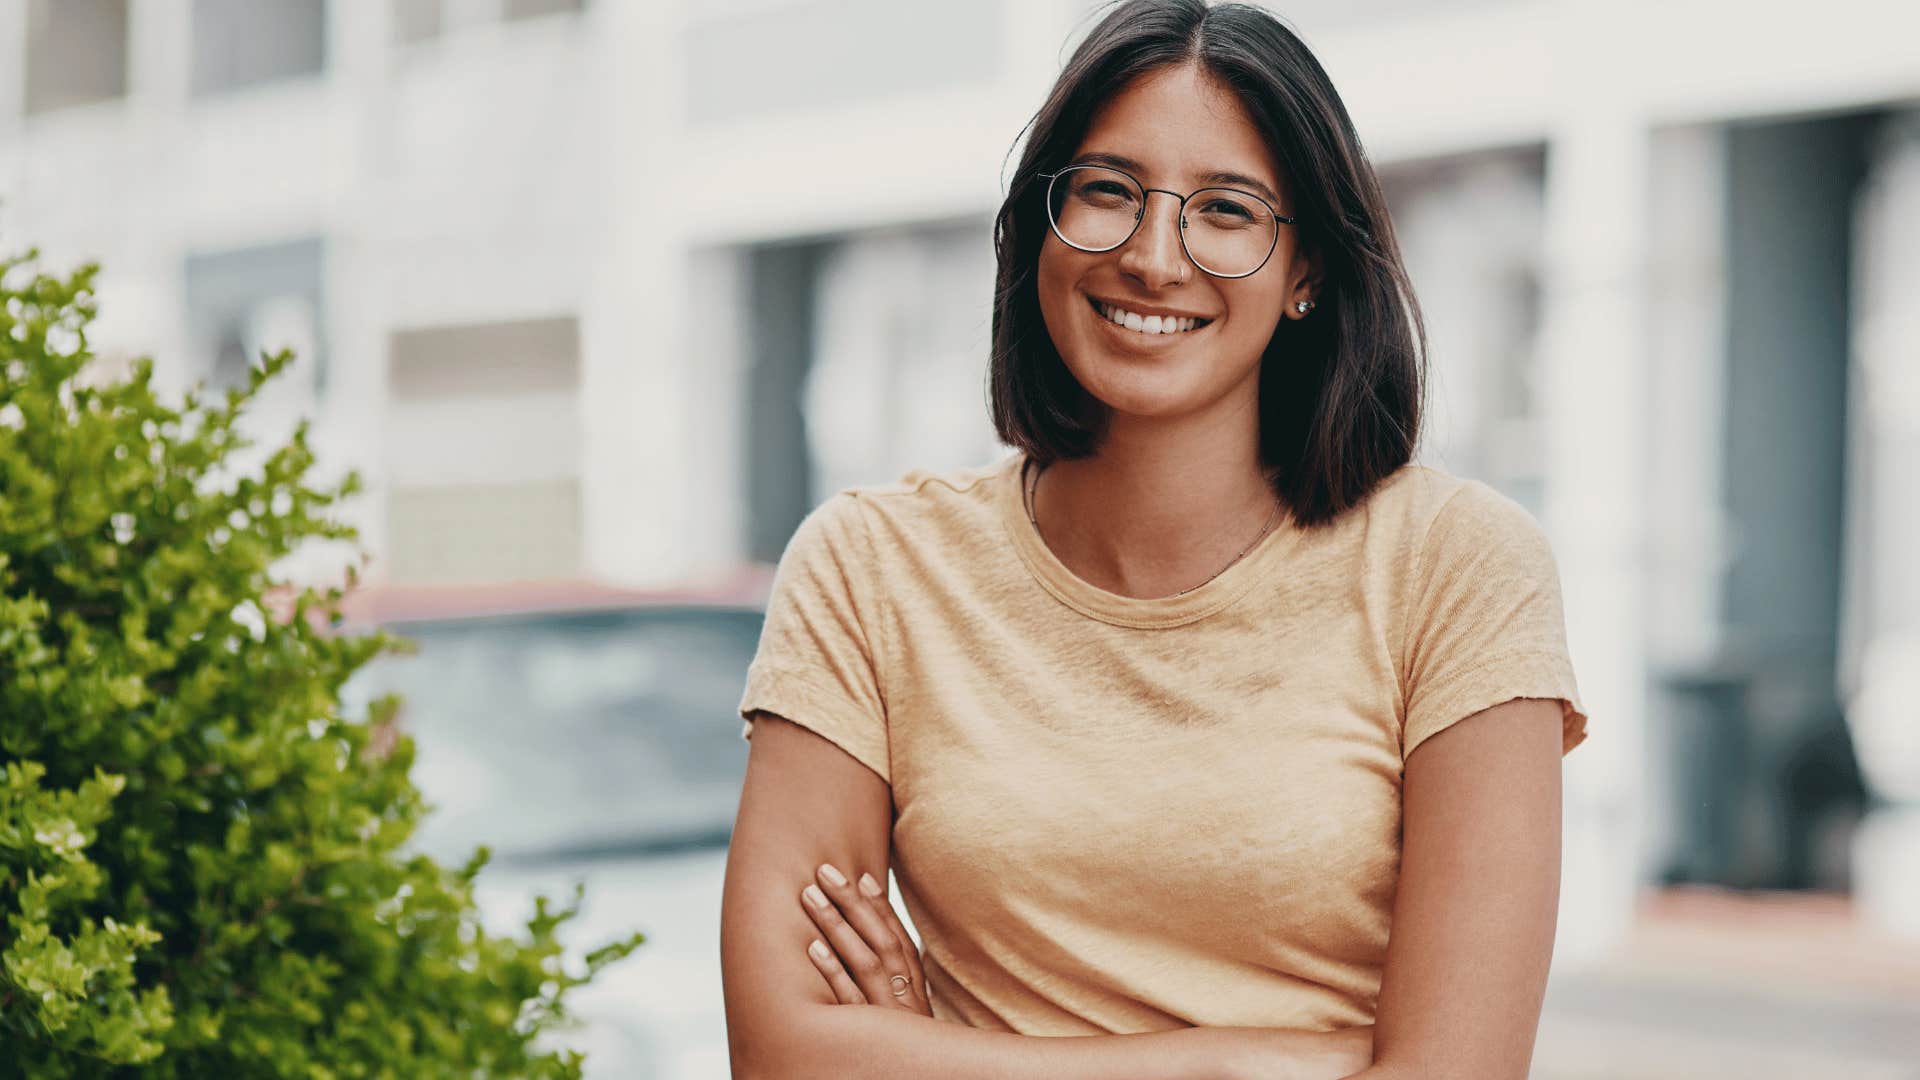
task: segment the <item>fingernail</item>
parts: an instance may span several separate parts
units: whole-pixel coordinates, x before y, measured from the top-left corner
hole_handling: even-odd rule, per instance
[[[829,902],[823,892],[816,885],[810,884],[803,891],[803,895],[808,902],[819,908],[823,909],[829,906]]]
[[[828,948],[820,941],[816,939],[809,944],[808,950],[811,955],[818,960],[823,961],[827,960],[830,954]]]
[[[821,864],[820,873],[827,881],[836,886],[843,886],[847,884],[845,877],[831,864]]]
[[[873,898],[879,898],[884,892],[870,873],[863,873],[860,879],[859,886],[862,892]]]

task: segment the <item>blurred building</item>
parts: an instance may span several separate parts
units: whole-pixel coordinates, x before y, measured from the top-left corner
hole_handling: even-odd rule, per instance
[[[588,577],[630,586],[684,582],[775,557],[805,510],[839,487],[998,456],[984,407],[994,212],[1014,142],[1085,22],[1085,0],[8,0],[1,9],[0,240],[105,263],[100,352],[155,354],[167,383],[232,382],[261,348],[293,343],[306,358],[263,407],[263,425],[310,413],[324,460],[371,481],[359,511],[379,579],[404,584]],[[1315,45],[1382,169],[1432,334],[1437,382],[1427,462],[1493,483],[1535,511],[1553,538],[1594,739],[1568,761],[1562,953],[1585,957],[1618,940],[1647,881],[1850,890],[1877,921],[1920,932],[1920,571],[1910,554],[1920,533],[1920,153],[1920,11],[1908,0],[1835,0],[1817,7],[1718,0],[1305,0],[1275,6]]]

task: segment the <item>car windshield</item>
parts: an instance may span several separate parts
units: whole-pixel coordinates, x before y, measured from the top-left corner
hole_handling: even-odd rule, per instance
[[[345,698],[355,708],[386,692],[402,695],[401,725],[417,742],[413,778],[433,808],[415,837],[422,851],[457,862],[483,842],[503,861],[527,861],[724,844],[737,807],[748,752],[735,711],[758,637],[762,615],[750,609],[659,609],[410,622],[391,629],[418,644],[416,656],[382,656],[355,677]]]

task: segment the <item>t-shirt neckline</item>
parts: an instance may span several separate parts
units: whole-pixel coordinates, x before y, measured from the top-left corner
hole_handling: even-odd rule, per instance
[[[1009,456],[995,477],[995,502],[1014,549],[1039,585],[1065,605],[1088,617],[1111,624],[1137,628],[1169,628],[1192,623],[1227,608],[1277,571],[1300,536],[1289,511],[1283,508],[1274,526],[1250,551],[1216,577],[1189,592],[1173,596],[1149,598],[1131,597],[1109,592],[1078,577],[1055,556],[1027,517],[1023,490],[1029,458],[1020,452]]]

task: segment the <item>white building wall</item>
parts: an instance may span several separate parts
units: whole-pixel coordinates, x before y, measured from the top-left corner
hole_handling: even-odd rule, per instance
[[[385,374],[386,336],[405,327],[573,313],[582,320],[578,432],[525,410],[519,437],[578,440],[583,573],[624,584],[662,584],[724,573],[739,559],[739,339],[709,291],[737,288],[736,244],[932,221],[984,220],[998,204],[1008,147],[1041,99],[1087,6],[1077,0],[997,0],[978,7],[1000,46],[985,76],[897,86],[882,96],[797,104],[764,82],[765,112],[736,102],[699,124],[689,122],[693,80],[756,75],[687,70],[688,44],[720,21],[834,12],[823,0],[593,1],[583,13],[502,24],[497,2],[448,2],[441,36],[397,47],[385,3],[330,3],[326,72],[227,95],[191,98],[189,0],[141,0],[131,6],[127,98],[22,119],[20,79],[0,79],[0,238],[38,243],[53,261],[103,260],[101,350],[156,354],[164,383],[180,386],[194,374],[186,353],[181,271],[186,253],[317,235],[326,239],[326,333],[333,374],[314,435],[332,467],[361,467],[372,489],[358,510],[376,554],[387,541],[381,508],[397,468],[478,481],[472,429],[485,428],[509,451],[516,435],[485,410],[425,418],[403,445],[392,440]],[[1832,0],[1815,8],[1721,0],[1520,0],[1397,8],[1371,22],[1335,5],[1307,4],[1301,25],[1343,93],[1374,158],[1382,164],[1495,148],[1544,144],[1542,333],[1538,363],[1544,521],[1560,560],[1573,651],[1597,735],[1569,764],[1563,951],[1578,956],[1601,948],[1625,926],[1642,854],[1649,582],[1702,572],[1719,556],[1710,512],[1682,527],[1677,554],[1654,546],[1649,520],[1700,489],[1704,471],[1649,489],[1648,441],[1656,420],[1714,393],[1711,370],[1655,379],[1649,365],[1690,346],[1654,337],[1649,308],[1667,246],[1648,233],[1656,128],[1920,99],[1920,11],[1908,0]],[[25,21],[20,4],[0,4],[0,56],[19,56]],[[860,48],[914,53],[927,42],[866,37]]]

